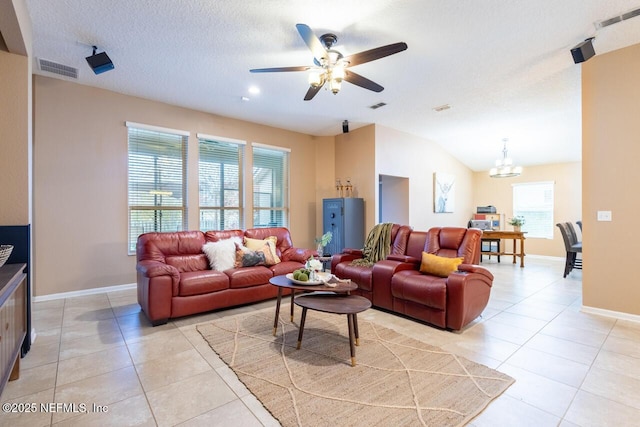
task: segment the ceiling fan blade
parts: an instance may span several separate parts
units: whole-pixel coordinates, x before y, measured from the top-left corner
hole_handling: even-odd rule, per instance
[[[293,66],[291,67],[286,67],[266,68],[256,69],[252,69],[249,71],[253,73],[272,72],[283,72],[304,71],[308,70],[313,67],[307,66]]]
[[[317,36],[313,32],[310,27],[305,24],[296,24],[296,27],[300,35],[307,45],[313,54],[316,61],[315,62],[318,66],[322,61],[320,60],[327,56],[327,52]]]
[[[345,80],[353,84],[372,91],[376,92],[380,92],[384,90],[382,86],[364,77],[349,70],[345,70],[345,76],[344,80]]]
[[[305,95],[304,100],[307,101],[311,100],[320,90],[324,84],[323,85],[319,85],[316,87],[310,86],[306,94]]]
[[[348,62],[350,67],[352,66],[368,62],[382,58],[405,50],[408,48],[407,44],[403,42],[399,42],[365,51],[348,56],[343,60]]]

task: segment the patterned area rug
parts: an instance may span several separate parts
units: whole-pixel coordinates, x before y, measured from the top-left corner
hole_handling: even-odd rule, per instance
[[[233,370],[239,378],[283,426],[451,426],[461,426],[468,422],[515,381],[509,376],[376,324],[359,319],[360,344],[356,349],[357,366],[351,367],[346,316],[329,314],[308,310],[301,350],[296,350],[299,310],[294,323],[281,320],[276,338],[273,334],[273,310],[264,311],[227,318],[198,326],[199,331],[213,349]],[[280,310],[288,318],[288,305]]]

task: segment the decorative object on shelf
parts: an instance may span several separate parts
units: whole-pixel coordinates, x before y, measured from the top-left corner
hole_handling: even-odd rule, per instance
[[[511,218],[508,223],[514,227],[514,231],[519,232],[521,231],[521,226],[525,224],[525,218],[522,216],[516,216],[512,218]]]
[[[353,197],[353,185],[352,185],[350,180],[348,179],[347,179],[345,187],[345,197],[349,198]]]
[[[317,238],[315,238],[315,242],[317,245],[317,249],[319,256],[323,256],[324,252],[324,247],[326,247],[331,241],[333,234],[330,230],[321,236]]]
[[[343,193],[344,187],[342,184],[340,179],[337,179],[336,182],[336,197],[341,198],[343,197]]]
[[[508,152],[506,146],[508,139],[504,137],[503,142],[503,157],[496,160],[495,167],[491,169],[489,173],[491,178],[499,178],[512,177],[519,176],[522,172],[522,167],[518,166],[513,166],[513,162],[511,158],[509,158],[507,154]]]
[[[11,254],[11,253],[13,249],[13,245],[0,245],[0,267],[2,267],[6,262]]]
[[[455,205],[455,175],[442,173],[434,173],[434,213],[453,213]]]

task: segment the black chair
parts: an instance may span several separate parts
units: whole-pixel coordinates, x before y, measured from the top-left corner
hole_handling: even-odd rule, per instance
[[[582,242],[578,242],[575,231],[571,223],[559,223],[555,225],[560,229],[564,242],[566,253],[566,257],[565,268],[563,277],[566,278],[573,268],[582,269],[582,259],[577,257],[577,254],[582,252]]]
[[[582,233],[582,221],[578,221],[575,223],[577,223]]]

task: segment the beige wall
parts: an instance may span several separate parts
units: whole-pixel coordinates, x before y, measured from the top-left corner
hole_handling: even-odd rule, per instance
[[[564,163],[525,167],[521,176],[512,178],[490,178],[487,172],[474,172],[474,198],[473,209],[470,214],[474,213],[477,206],[484,206],[491,205],[495,206],[498,213],[504,214],[505,222],[513,216],[513,197],[512,184],[520,183],[550,181],[554,182],[554,224],[560,222],[575,222],[581,219],[582,213],[582,178],[580,162]],[[563,240],[558,228],[554,226],[554,234],[553,239],[534,238],[526,238],[525,250],[526,254],[560,257],[565,257],[565,252]],[[504,229],[511,230],[512,226],[506,225]]]
[[[598,55],[582,65],[583,81],[583,176],[584,193],[583,206],[584,235],[583,305],[608,310],[640,315],[640,287],[629,273],[640,263],[640,253],[633,245],[640,240],[640,228],[636,225],[640,204],[637,187],[640,182],[640,169],[638,165],[640,154],[640,44],[602,55]],[[612,212],[612,222],[595,221],[599,210],[608,210]]]
[[[129,283],[135,282],[135,257],[127,255],[127,131],[125,120],[191,132],[188,159],[189,206],[188,223],[190,229],[198,229],[197,141],[196,132],[290,148],[291,152],[291,182],[290,195],[292,207],[289,226],[295,245],[312,248],[316,230],[316,164],[320,153],[333,144],[333,138],[318,138],[155,102],[51,78],[35,76],[35,91],[34,216],[36,296]],[[327,193],[333,180],[332,176],[321,182]],[[245,202],[250,220],[251,198]],[[251,183],[250,171],[244,181]],[[250,162],[250,150],[246,155]]]
[[[378,175],[388,175],[409,178],[409,223],[415,230],[427,230],[434,226],[467,226],[473,198],[473,174],[468,168],[435,143],[404,132],[377,125],[375,137],[375,172],[372,178],[377,201],[378,193]],[[455,175],[455,213],[434,213],[434,185],[433,176],[435,172],[447,173]]]
[[[375,125],[368,125],[336,136],[335,163],[335,178],[340,179],[343,186],[348,178],[354,187],[354,197],[364,198],[365,218],[365,234],[377,223],[375,214],[376,208],[375,194],[377,187],[377,176],[375,172],[375,149],[376,143]],[[335,188],[332,197],[337,196]]]
[[[28,55],[31,47],[31,33],[30,22],[22,0],[0,2],[0,31],[2,35],[0,45],[0,202],[0,225],[23,225],[31,223],[31,123],[32,119],[31,74],[31,63]]]

